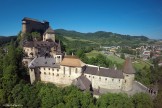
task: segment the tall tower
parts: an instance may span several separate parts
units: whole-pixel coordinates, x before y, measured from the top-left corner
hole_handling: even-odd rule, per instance
[[[135,77],[135,71],[132,65],[131,59],[129,58],[127,58],[124,64],[123,73],[124,77],[122,90],[123,89],[125,91],[127,91],[132,90],[133,86],[133,82]]]
[[[56,63],[60,63],[62,60],[62,54],[61,50],[60,39],[59,42],[57,46],[56,55],[55,54],[56,62]]]
[[[43,35],[43,41],[47,41],[50,40],[54,42],[55,42],[55,36],[54,29],[53,31],[51,27],[49,27],[45,32]]]

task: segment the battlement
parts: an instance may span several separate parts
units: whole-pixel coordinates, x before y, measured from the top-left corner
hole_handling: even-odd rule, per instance
[[[22,34],[25,33],[30,33],[36,31],[41,33],[42,35],[46,30],[47,29],[49,28],[49,22],[47,21],[42,21],[42,22],[36,19],[35,19],[24,17],[22,20]]]

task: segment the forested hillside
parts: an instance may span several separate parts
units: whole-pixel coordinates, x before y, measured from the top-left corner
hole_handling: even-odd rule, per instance
[[[116,94],[108,93],[103,95],[98,99],[94,98],[89,91],[85,92],[85,93],[73,86],[63,88],[61,87],[57,87],[53,84],[48,83],[46,84],[38,82],[32,85],[29,82],[27,73],[27,69],[22,64],[23,50],[19,44],[18,44],[21,39],[19,35],[16,41],[12,41],[7,43],[3,46],[0,45],[0,107],[4,107],[8,105],[19,105],[19,107],[27,108],[29,107],[36,108],[40,107],[47,108],[98,108],[104,108],[108,107],[113,108],[144,108],[142,107],[150,108],[154,107],[157,108],[161,107],[161,100],[162,93],[160,92],[153,102],[151,98],[148,94],[142,93],[138,93],[132,96],[129,96],[125,94],[119,93],[121,94]],[[104,66],[106,67],[110,67],[112,63],[102,55],[98,55],[96,58],[88,59],[85,55],[86,52],[93,49],[96,44],[94,41],[83,38],[82,39],[77,37],[75,38],[63,36],[63,34],[59,34],[56,30],[57,34],[57,42],[60,38],[63,48],[71,50],[70,48],[71,46],[73,51],[74,49],[76,54],[81,60],[86,61],[91,64]],[[155,72],[161,72],[156,67],[157,71],[153,70]],[[6,53],[4,49],[7,49],[7,53]],[[159,74],[155,73],[159,78]]]
[[[149,42],[149,38],[148,38],[144,36],[135,36],[125,35],[109,32],[102,31],[98,31],[93,33],[82,33],[74,31],[70,31],[62,29],[59,29],[55,30],[56,35],[60,37],[61,36],[65,36],[63,37],[70,40],[72,37],[73,39],[82,40],[80,41],[88,40],[91,44],[106,45],[122,45],[120,46],[127,45],[135,45],[147,43]],[[71,38],[69,38],[70,36]]]
[[[0,36],[0,46],[6,43],[11,41],[12,40],[16,40],[17,38],[17,36]]]

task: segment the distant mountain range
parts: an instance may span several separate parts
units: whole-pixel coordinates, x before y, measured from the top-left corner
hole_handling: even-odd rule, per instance
[[[145,36],[135,36],[125,35],[109,32],[102,31],[98,31],[93,33],[82,33],[75,31],[71,31],[63,29],[56,29],[55,31],[56,35],[60,40],[65,41],[82,41],[86,42],[87,41],[88,43],[102,45],[132,45],[136,44],[137,45],[141,44],[148,43],[151,41],[155,41],[153,40],[152,40]],[[0,36],[0,45],[10,41],[13,39],[14,40],[18,37],[16,36]]]
[[[0,47],[3,43],[4,44],[11,41],[12,40],[16,40],[17,38],[17,36],[0,36]]]
[[[135,36],[125,35],[109,32],[102,31],[98,31],[93,33],[81,33],[76,31],[72,31],[61,29],[56,29],[55,32],[58,37],[63,37],[69,40],[70,40],[70,37],[72,41],[72,39],[81,40],[81,39],[88,40],[92,42],[94,42],[101,45],[135,45],[135,44],[137,45],[147,43],[151,41],[148,37],[144,36]]]

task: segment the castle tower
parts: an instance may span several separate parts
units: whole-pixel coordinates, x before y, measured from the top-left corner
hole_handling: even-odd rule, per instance
[[[51,27],[49,27],[45,32],[43,36],[43,41],[50,41],[48,40],[55,42],[55,36],[54,29],[53,31]]]
[[[57,47],[56,54],[57,55],[54,55],[56,59],[56,63],[60,63],[62,60],[62,54],[61,50],[60,39]]]
[[[35,19],[30,18],[26,17],[25,16],[22,20],[22,34],[21,35],[25,34],[26,33],[30,33],[36,31],[36,32],[40,32],[42,35],[45,31],[45,29],[46,31],[48,27],[49,29],[49,22],[47,21],[42,22]]]
[[[135,71],[132,65],[131,59],[129,58],[127,58],[124,64],[123,73],[124,77],[122,90],[123,89],[125,91],[127,91],[132,90],[134,78],[135,77],[134,73],[135,75]]]

